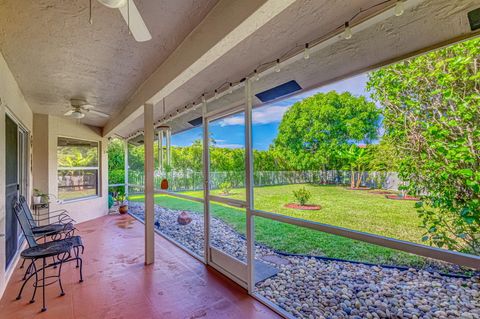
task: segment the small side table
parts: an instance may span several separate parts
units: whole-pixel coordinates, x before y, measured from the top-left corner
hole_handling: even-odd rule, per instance
[[[38,223],[41,215],[42,215],[41,212],[43,210],[47,210],[47,214],[49,211],[49,204],[48,202],[46,203],[32,204],[32,205],[34,212],[35,216],[33,217],[35,218],[37,223]]]

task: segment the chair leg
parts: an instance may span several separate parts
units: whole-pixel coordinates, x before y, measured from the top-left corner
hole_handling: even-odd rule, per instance
[[[21,296],[24,288],[26,284],[30,279],[31,278],[35,275],[37,271],[36,270],[35,265],[32,260],[33,266],[35,268],[35,272],[30,274],[28,277],[26,277],[16,298],[17,300],[21,299]],[[29,266],[30,268],[32,264],[30,264]]]
[[[34,262],[33,260],[32,260],[26,270],[22,279],[22,280],[26,280],[27,276],[31,273],[31,269]]]
[[[46,257],[42,258],[43,262],[42,273],[42,293],[43,305],[41,311],[42,312],[46,311],[47,309],[45,303],[45,273],[46,261]]]
[[[74,247],[74,251],[76,259],[76,268],[79,268],[79,247]]]
[[[78,257],[77,256],[77,261],[81,262],[80,263],[80,270],[79,268],[80,274],[80,278],[79,282],[82,283],[83,281],[83,262],[82,258]]]
[[[35,301],[35,297],[38,284],[38,273],[36,268],[35,263],[33,263],[34,271],[35,278],[34,289],[31,300],[30,299],[30,303],[34,303]]]
[[[65,294],[65,292],[64,292],[61,280],[61,271],[63,263],[63,259],[59,261],[61,262],[60,263],[58,269],[58,280],[61,291],[61,292],[60,296],[64,296]]]
[[[23,269],[26,259],[24,258],[20,267],[20,269]]]

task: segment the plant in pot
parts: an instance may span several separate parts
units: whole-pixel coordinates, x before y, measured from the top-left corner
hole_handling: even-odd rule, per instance
[[[120,207],[118,209],[120,214],[124,214],[128,213],[128,203],[127,198],[125,194],[119,193],[116,198],[117,205]]]
[[[33,204],[38,204],[47,203],[49,198],[48,194],[46,194],[42,192],[38,189],[34,189],[33,192]]]

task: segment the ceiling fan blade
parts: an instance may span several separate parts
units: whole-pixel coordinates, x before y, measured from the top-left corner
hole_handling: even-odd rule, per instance
[[[127,24],[129,23],[130,30],[133,36],[137,42],[142,42],[147,41],[153,39],[139,12],[133,0],[129,0],[125,6],[119,8],[122,15]]]
[[[74,110],[71,110],[67,111],[64,115],[64,116],[68,116],[73,115],[71,114],[75,111]]]
[[[93,105],[87,104],[83,104],[85,105],[81,105],[81,108],[85,110],[91,110],[95,107]]]
[[[88,113],[91,114],[101,117],[107,118],[111,116],[110,115],[105,113],[93,110],[89,110]]]

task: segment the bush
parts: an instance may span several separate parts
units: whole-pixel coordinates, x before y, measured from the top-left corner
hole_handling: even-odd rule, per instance
[[[232,184],[229,182],[224,182],[219,185],[223,195],[230,195],[231,187],[232,189]]]
[[[307,203],[310,199],[312,195],[311,194],[305,187],[303,187],[301,188],[293,191],[293,194],[296,200],[299,204],[303,206],[307,204]]]

